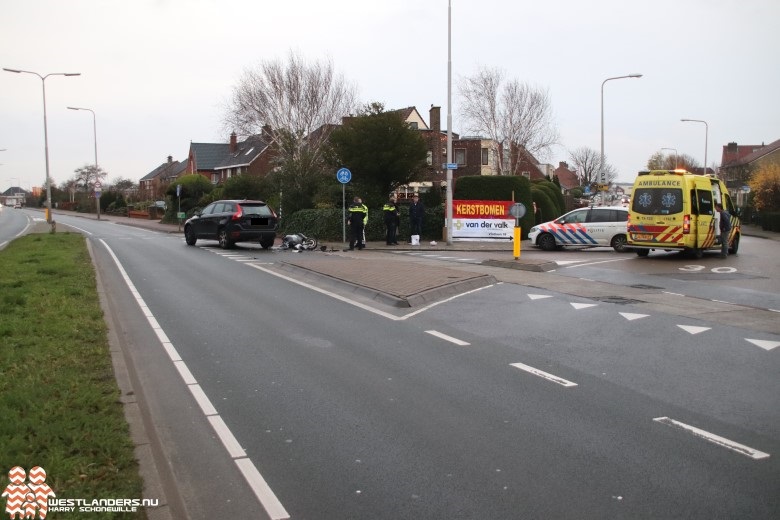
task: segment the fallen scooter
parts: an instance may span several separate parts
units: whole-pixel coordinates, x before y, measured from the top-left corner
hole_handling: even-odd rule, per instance
[[[318,242],[316,238],[310,238],[300,232],[296,234],[293,234],[284,236],[282,242],[282,249],[286,250],[291,249],[299,251],[311,251],[317,249]]]

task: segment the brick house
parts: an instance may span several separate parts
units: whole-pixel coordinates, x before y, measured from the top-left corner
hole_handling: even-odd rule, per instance
[[[576,171],[571,170],[567,162],[561,160],[558,167],[554,171],[554,176],[558,178],[560,185],[565,195],[572,189],[580,186],[580,181]]]
[[[730,192],[735,199],[738,206],[744,206],[747,202],[747,192],[743,192],[741,188],[746,185],[753,171],[765,164],[780,164],[780,139],[766,145],[738,145],[735,141],[723,146],[721,166],[720,165],[718,176],[724,181]]]
[[[264,129],[263,134],[250,136],[239,144],[236,134],[232,133],[228,143],[191,143],[185,170],[189,174],[196,173],[204,176],[213,184],[221,183],[234,176],[241,175],[250,175],[263,177],[272,171],[274,158],[272,140],[268,129]]]
[[[145,200],[159,200],[163,199],[165,195],[165,191],[170,183],[185,171],[187,164],[179,161],[174,161],[172,156],[168,156],[167,161],[163,163],[143,177],[139,182],[139,196]]]

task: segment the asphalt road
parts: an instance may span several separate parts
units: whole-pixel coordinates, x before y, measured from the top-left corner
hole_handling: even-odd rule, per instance
[[[596,305],[591,300],[525,284],[501,283],[400,318],[368,310],[276,277],[270,271],[276,252],[258,252],[252,261],[222,253],[208,242],[191,249],[178,237],[60,215],[58,223],[76,225],[88,235],[111,308],[111,317],[145,403],[147,425],[154,430],[163,476],[171,485],[171,508],[192,518],[220,517],[317,519],[340,518],[777,518],[780,514],[780,410],[779,349],[767,350],[746,341],[755,331],[645,310],[629,303]],[[591,266],[576,283],[605,274]]]

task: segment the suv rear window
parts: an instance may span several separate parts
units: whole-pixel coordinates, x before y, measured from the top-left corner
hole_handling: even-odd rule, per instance
[[[270,217],[274,215],[271,210],[266,204],[240,204],[242,210],[245,215],[255,215],[263,217]]]
[[[632,195],[632,211],[638,214],[649,215],[667,215],[681,213],[683,210],[683,202],[682,189],[678,188],[638,188]]]

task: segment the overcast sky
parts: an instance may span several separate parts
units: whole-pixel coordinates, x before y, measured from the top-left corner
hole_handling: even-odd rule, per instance
[[[415,106],[427,122],[430,105],[442,106],[442,124],[447,125],[447,0],[58,0],[0,0],[0,67],[33,71],[43,75],[58,72],[80,72],[80,77],[51,76],[45,81],[51,178],[58,184],[73,176],[74,170],[95,161],[92,113],[68,110],[67,106],[91,108],[96,114],[98,162],[111,181],[120,177],[138,180],[168,159],[186,160],[190,142],[227,142],[222,126],[225,105],[241,73],[265,60],[286,59],[292,50],[310,62],[331,60],[336,70],[357,87],[362,102],[380,101],[389,109]],[[622,0],[552,0],[529,2],[511,0],[452,0],[453,132],[466,132],[458,115],[457,81],[485,66],[503,68],[507,76],[548,90],[561,143],[542,162],[553,164],[568,160],[569,150],[584,147],[600,150],[601,85],[605,79],[637,72],[643,78],[608,81],[604,87],[605,153],[623,181],[631,181],[653,153],[671,147],[704,163],[705,137],[709,140],[707,164],[719,164],[723,145],[734,140],[740,144],[770,143],[780,137],[780,32],[780,3],[776,0],[657,0],[651,3]],[[0,150],[0,192],[13,185],[29,189],[45,181],[42,82],[37,76],[0,71]],[[708,121],[708,134],[704,124],[680,122],[681,117]]]

